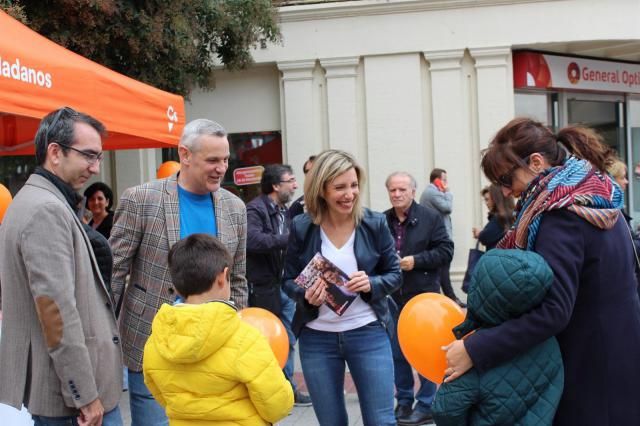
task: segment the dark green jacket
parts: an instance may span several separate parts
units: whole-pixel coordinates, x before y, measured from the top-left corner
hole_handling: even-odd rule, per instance
[[[530,350],[503,364],[484,373],[472,369],[456,380],[442,385],[437,392],[433,406],[433,413],[437,426],[463,425],[551,425],[562,393],[564,376],[560,350],[556,338],[550,338],[538,344]],[[481,334],[483,329],[495,326],[510,318],[519,317],[540,303],[553,282],[553,272],[541,256],[532,251],[493,249],[481,257],[474,271],[468,298],[467,320],[453,330],[458,339],[473,330]]]

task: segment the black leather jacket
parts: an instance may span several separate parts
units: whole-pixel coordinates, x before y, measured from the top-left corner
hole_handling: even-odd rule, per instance
[[[371,291],[367,293],[360,293],[361,299],[370,304],[377,317],[388,333],[392,334],[394,329],[388,303],[394,303],[390,296],[402,284],[402,276],[395,251],[393,239],[387,225],[384,215],[364,209],[364,217],[356,228],[354,251],[359,270],[365,271],[371,283]],[[321,251],[320,227],[313,224],[309,215],[305,213],[294,218],[291,228],[285,261],[284,278],[284,291],[297,303],[293,323],[293,331],[297,336],[306,323],[317,318],[319,310],[316,306],[310,305],[304,297],[305,291],[293,281],[316,253]]]

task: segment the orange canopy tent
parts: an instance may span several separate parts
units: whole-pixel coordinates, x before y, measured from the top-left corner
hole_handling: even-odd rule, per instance
[[[176,146],[185,123],[184,102],[182,97],[155,88],[119,74],[70,51],[42,36],[0,11],[0,155],[25,155],[34,153],[33,139],[40,120],[48,113],[63,106],[68,106],[97,118],[107,127],[108,135],[104,143],[104,149],[158,148]]]

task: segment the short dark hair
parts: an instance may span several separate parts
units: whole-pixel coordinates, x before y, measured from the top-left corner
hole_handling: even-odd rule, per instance
[[[291,166],[284,164],[273,164],[265,166],[262,176],[261,181],[261,192],[266,195],[274,192],[273,185],[280,183],[283,176],[285,173],[294,174]]]
[[[97,192],[101,191],[108,200],[107,210],[110,211],[113,206],[113,192],[109,186],[102,182],[95,182],[88,187],[84,192],[85,199],[85,205],[88,209],[88,203],[89,199]]]
[[[303,173],[306,174],[310,169],[317,156],[315,155],[311,155],[305,162],[303,165]],[[308,169],[307,166],[307,165],[309,165]],[[311,165],[308,164],[311,163]]]
[[[173,284],[180,296],[185,297],[201,294],[211,289],[216,278],[226,268],[230,268],[232,264],[231,256],[223,244],[211,235],[202,233],[196,233],[179,241],[169,250],[168,263]]]
[[[441,177],[443,173],[446,173],[446,170],[439,168],[435,168],[431,171],[430,176],[430,183],[433,183],[435,179],[437,179]]]
[[[47,148],[52,143],[58,143],[65,154],[69,150],[68,147],[74,145],[74,125],[78,122],[86,123],[95,129],[102,137],[106,136],[106,130],[104,125],[96,119],[84,113],[76,111],[69,107],[63,107],[46,115],[41,121],[35,136],[35,149],[36,161],[38,165],[42,166],[46,160]]]

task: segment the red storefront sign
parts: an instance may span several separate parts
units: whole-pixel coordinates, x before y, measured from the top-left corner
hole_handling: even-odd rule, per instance
[[[233,175],[234,183],[239,186],[249,185],[256,184],[260,183],[262,175],[264,168],[263,166],[254,166],[250,167],[238,168],[234,170]]]
[[[598,60],[546,54],[534,52],[521,51],[513,53],[514,88],[548,88],[601,91],[625,93],[640,93],[640,64]]]

